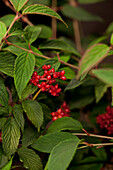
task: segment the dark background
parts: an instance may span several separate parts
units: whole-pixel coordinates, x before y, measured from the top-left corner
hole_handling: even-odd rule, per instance
[[[107,27],[113,20],[113,0],[106,0],[105,2],[95,3],[97,4],[82,5],[82,7],[90,12],[94,13],[94,14],[98,15],[103,18],[104,21],[100,23],[101,22],[82,22],[83,31],[86,36],[93,33],[97,33],[101,34],[105,31]],[[2,0],[0,0],[0,17],[1,17],[6,14],[11,13],[13,13],[12,10],[11,10],[7,7],[5,5]],[[35,24],[35,21],[32,16],[32,20]],[[46,22],[49,22],[49,19],[47,18]],[[40,22],[41,23],[43,22],[42,19],[38,23]],[[45,20],[44,18],[44,22],[45,24]]]

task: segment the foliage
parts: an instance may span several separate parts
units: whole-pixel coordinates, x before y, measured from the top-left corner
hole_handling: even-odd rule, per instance
[[[113,55],[113,23],[110,24],[103,36],[93,40],[89,43],[81,43],[79,25],[80,21],[92,21],[103,22],[102,18],[87,11],[81,4],[99,3],[104,0],[78,0],[77,2],[72,0],[42,0],[41,2],[38,0],[5,0],[5,4],[12,9],[15,13],[8,14],[0,18],[0,169],[5,170],[9,170],[13,168],[19,167],[31,170],[66,170],[68,167],[70,170],[93,169],[100,170],[108,160],[107,152],[102,146],[113,145],[110,140],[107,144],[105,139],[113,140],[113,137],[93,134],[88,133],[87,131],[97,132],[103,134],[107,134],[107,131],[101,131],[96,122],[96,118],[99,114],[104,113],[109,102],[113,104],[113,84],[113,64],[109,65],[101,65],[102,61],[106,58]],[[110,120],[103,115],[104,119],[108,123],[104,123],[106,129],[108,129],[112,120],[110,116]],[[31,22],[36,15],[38,15],[37,24]],[[74,34],[79,36],[75,36],[76,45],[72,41]],[[48,20],[52,22],[52,29],[48,23]],[[44,20],[44,24],[38,23],[39,20]],[[56,37],[57,30],[59,33],[59,38]],[[111,126],[110,133],[112,134],[113,131]],[[84,119],[87,114],[88,120]],[[113,159],[111,155],[109,162]],[[98,138],[103,138],[102,142]],[[113,152],[111,151],[109,146],[109,153]],[[56,28],[58,22],[58,31]],[[101,119],[99,123],[103,124]],[[58,10],[60,8],[60,14]],[[30,16],[31,21],[28,18]]]

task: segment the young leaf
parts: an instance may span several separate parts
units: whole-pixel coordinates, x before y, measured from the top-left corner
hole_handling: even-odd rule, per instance
[[[87,72],[97,64],[102,61],[106,56],[107,58],[108,53],[110,49],[107,45],[103,44],[98,44],[94,45],[87,50],[84,55],[79,64],[79,69],[78,76],[80,76],[84,73]]]
[[[22,139],[22,145],[23,147],[27,147],[35,142],[35,141],[38,137],[39,133],[38,135],[37,129],[33,126],[29,126],[31,127],[26,128],[24,131]]]
[[[0,104],[1,104],[6,107],[8,107],[8,102],[9,98],[8,100],[8,94],[6,88],[2,79],[0,77]]]
[[[77,149],[78,145],[80,141],[81,140],[77,139],[79,140],[69,139],[64,141],[63,141],[57,144],[53,149],[50,154],[48,162],[48,170],[66,170],[68,167]]]
[[[41,27],[34,26],[30,26],[28,25],[25,29],[25,31],[28,33],[24,35],[26,42],[29,44],[33,43],[38,37],[41,31]]]
[[[30,149],[22,147],[20,149],[19,147],[18,153],[20,157],[20,160],[23,161],[24,167],[30,170],[43,170],[42,162],[41,161],[39,155],[38,157],[38,153],[37,155],[32,149]]]
[[[102,19],[100,17],[93,14],[80,7],[74,7],[68,4],[67,4],[63,6],[63,10],[62,11],[63,15],[72,19],[73,19],[81,21],[102,21]]]
[[[60,50],[68,52],[72,54],[72,52],[75,56],[76,55],[80,57],[80,55],[78,51],[70,45],[64,41],[62,40],[47,40],[45,41],[41,44],[40,44],[39,48],[41,49],[45,49],[43,50],[48,49]]]
[[[26,4],[28,0],[10,0],[11,4],[12,4],[16,11],[20,11],[25,4]]]
[[[50,27],[45,25],[39,25],[36,27],[41,27],[41,32],[39,36],[39,38],[46,39],[51,38],[52,34],[52,31]]]
[[[79,130],[83,128],[80,122],[70,117],[65,117],[58,119],[52,123],[50,127],[48,128],[47,132],[50,133],[63,130]]]
[[[4,37],[7,31],[6,25],[2,22],[0,20],[0,44],[3,37]]]
[[[55,146],[59,143],[63,141],[68,139],[72,139],[76,141],[77,139],[77,141],[79,140],[78,137],[75,136],[70,133],[66,132],[56,132],[48,134],[47,134],[38,138],[31,146],[32,148],[42,152],[50,153]]]
[[[108,86],[107,84],[100,82],[102,83],[97,84],[95,87],[95,93],[96,99],[96,103],[98,103],[103,96],[107,90]]]
[[[8,114],[8,109],[7,109],[4,107],[0,107],[0,116],[3,115]]]
[[[1,169],[4,170],[10,170],[11,168],[12,163],[13,159],[13,156],[10,161]]]
[[[6,121],[2,130],[2,140],[4,153],[9,156],[10,155],[14,154],[16,151],[18,147],[20,136],[20,130],[14,118],[9,117]]]
[[[34,55],[30,53],[25,52],[23,53],[16,58],[15,63],[14,76],[14,80],[17,91],[20,98],[21,98],[21,94],[22,92],[25,88],[31,77],[34,69],[35,63],[35,57]]]
[[[22,105],[24,109],[24,110],[26,113],[29,119],[34,125],[36,128],[40,128],[41,124],[42,126],[43,120],[43,112],[41,107],[39,103],[35,101],[31,100],[27,100],[23,102]]]
[[[16,104],[13,108],[13,114],[17,123],[20,128],[21,128],[22,132],[24,131],[24,126],[25,122],[23,114],[23,110],[21,106],[22,105],[18,105]]]
[[[10,36],[21,35],[27,34],[27,32],[20,30],[16,30],[10,34]]]
[[[67,26],[67,25],[62,19],[59,14],[55,12],[55,11],[48,7],[40,4],[33,4],[35,5],[31,5],[24,9],[22,13],[23,15],[30,14],[37,14],[44,15],[48,16],[53,17],[60,20],[61,21]]]
[[[111,86],[113,86],[113,70],[111,69],[99,69],[97,70],[92,70],[92,73],[98,78],[105,83]]]

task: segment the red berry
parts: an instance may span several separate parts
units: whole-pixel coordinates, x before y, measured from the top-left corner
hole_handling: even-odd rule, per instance
[[[39,89],[40,88],[43,86],[40,84],[37,85]]]
[[[52,94],[53,96],[57,96],[55,95],[58,93],[54,92]]]
[[[47,78],[49,80],[51,80],[51,75],[48,75]]]
[[[34,85],[37,86],[37,84],[38,83],[34,82]]]
[[[43,87],[41,89],[42,92],[46,91],[46,89],[47,88]]]
[[[54,67],[53,69],[52,67],[51,72],[54,73],[55,71]]]
[[[39,83],[39,79],[35,79],[35,82],[38,83]]]
[[[47,65],[47,69],[50,69],[51,67],[51,65]]]
[[[49,71],[45,70],[44,73],[46,75],[50,74],[49,73]]]
[[[46,64],[45,66],[44,64],[42,67],[43,70],[46,70],[47,68]]]
[[[58,84],[56,84],[55,87],[55,89],[58,89]]]
[[[57,74],[55,73],[54,72],[53,76],[55,79],[58,78]]]
[[[52,112],[51,115],[51,116],[55,116],[56,114],[56,112]]]
[[[58,93],[62,92],[61,91],[61,88],[59,88],[55,91]]]
[[[33,74],[35,76],[37,76],[37,72],[35,70]]]
[[[50,86],[48,83],[46,86],[47,89],[51,87]]]
[[[55,117],[52,118],[53,121],[57,120],[59,118],[55,116]]]
[[[58,115],[58,118],[62,118],[62,115]]]
[[[46,86],[47,85],[46,82],[42,82],[42,84],[41,82],[42,86]]]
[[[65,76],[62,76],[61,79],[65,81],[66,80],[67,80]]]
[[[40,76],[38,75],[37,74],[36,79],[40,79]]]
[[[62,109],[60,108],[56,111],[60,114],[62,111]]]
[[[66,108],[67,106],[66,102],[64,101],[62,105],[63,108]]]
[[[60,73],[61,76],[64,76],[65,72],[63,69]]]

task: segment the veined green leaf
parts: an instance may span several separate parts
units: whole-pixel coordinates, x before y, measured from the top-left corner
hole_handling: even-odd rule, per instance
[[[1,21],[0,22],[0,44],[3,37],[4,37],[7,31],[6,25]]]
[[[16,122],[14,118],[9,117],[6,121],[2,130],[2,140],[4,153],[7,155],[11,155],[15,153],[18,147],[20,136],[20,131],[19,127]]]
[[[83,128],[80,122],[70,117],[64,117],[59,119],[58,119],[52,123],[50,127],[48,128],[47,132],[50,133],[58,131],[67,130],[79,130]]]
[[[44,15],[48,16],[53,17],[60,20],[61,21],[67,26],[67,25],[62,19],[60,15],[50,8],[41,4],[33,4],[35,5],[31,5],[24,9],[22,13],[23,15],[30,14],[37,14]]]
[[[86,51],[84,55],[80,61],[79,64],[79,69],[78,76],[80,76],[86,72],[87,72],[97,64],[102,61],[106,56],[107,58],[108,53],[110,49],[107,45],[103,44],[98,44],[94,45],[87,50]]]
[[[36,128],[40,128],[41,124],[42,126],[43,120],[43,112],[41,107],[39,103],[35,101],[31,100],[27,100],[23,102],[22,105],[24,109],[24,110],[26,113],[29,119],[34,125]]]
[[[8,52],[0,52],[0,72],[4,72],[3,73],[8,75],[12,77],[13,77],[14,73],[14,68],[15,56],[12,54]]]
[[[18,105],[16,104],[13,108],[13,114],[17,123],[20,128],[21,128],[22,132],[24,131],[24,126],[25,122],[23,114],[23,110],[21,106],[22,105]]]
[[[8,102],[9,98],[8,100],[8,95],[5,85],[4,86],[4,82],[0,77],[0,104],[1,104],[6,107],[8,107]]]
[[[69,139],[64,141],[63,141],[57,144],[53,149],[50,154],[48,162],[48,170],[66,170],[68,167],[77,149],[78,145],[80,142],[80,140]]]
[[[8,161],[8,157],[4,154],[1,142],[0,145],[0,168],[1,170],[3,166],[4,167],[7,163]]]
[[[14,20],[15,16],[14,14],[10,14],[6,15],[0,18],[0,22],[1,21],[7,26],[5,27],[9,27],[13,20]]]
[[[72,139],[76,141],[77,139],[77,141],[79,140],[78,137],[75,136],[70,133],[66,132],[55,132],[53,133],[47,134],[38,138],[31,146],[32,148],[42,152],[49,153],[50,153],[55,146],[59,143],[63,141],[68,139]]]
[[[92,73],[99,79],[110,86],[113,86],[113,70],[111,69],[99,69],[95,70],[92,70]]]
[[[34,69],[35,63],[35,57],[34,55],[30,53],[25,52],[23,53],[16,58],[15,63],[14,78],[15,85],[19,96],[21,99],[21,94],[23,90],[24,90],[32,75]]]
[[[40,44],[39,48],[41,49],[45,49],[43,50],[48,49],[60,50],[68,52],[72,54],[72,53],[80,57],[80,55],[78,51],[72,47],[70,47],[72,46],[67,43],[61,40],[47,40],[45,41],[41,44]]]
[[[23,163],[25,168],[29,169],[30,170],[43,170],[43,168],[41,160],[39,156],[37,156],[39,155],[35,153],[32,149],[27,149],[29,148],[21,147],[23,148],[19,148],[18,153],[20,157],[20,159]]]
[[[20,11],[22,7],[26,4],[28,0],[10,0],[11,4],[12,4],[16,11]]]
[[[34,26],[30,26],[28,25],[25,29],[25,31],[28,33],[24,35],[25,39],[28,44],[30,44],[36,40],[41,32],[41,27]]]

